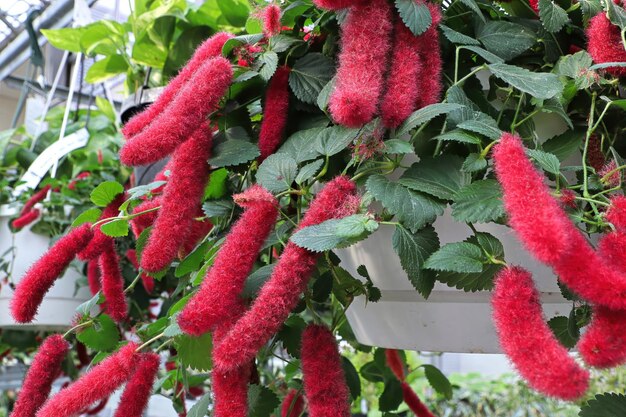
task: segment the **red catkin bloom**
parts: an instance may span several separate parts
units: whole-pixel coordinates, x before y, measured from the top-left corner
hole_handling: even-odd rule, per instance
[[[36,262],[30,268],[17,286],[11,302],[11,312],[15,320],[20,323],[26,323],[32,321],[47,292],[75,257],[78,252],[90,241],[93,236],[90,224],[84,224],[79,227],[73,229],[65,236],[60,239]]]
[[[588,40],[588,45],[587,49],[593,60],[597,64],[613,62],[626,62],[626,51],[622,43],[620,31],[619,27],[611,23],[604,12],[600,12],[591,19],[586,32]],[[620,77],[626,75],[626,67],[609,67],[604,69],[611,74]]]
[[[280,33],[282,27],[280,22],[281,14],[281,10],[279,6],[274,4],[269,4],[261,13],[261,19],[263,23],[263,31],[266,37],[270,37],[276,35]]]
[[[262,247],[269,234],[273,230],[278,214],[278,203],[272,194],[259,185],[255,185],[242,193],[234,196],[234,201],[239,205],[244,208],[244,212],[231,229],[220,249],[199,290],[187,304],[178,317],[178,323],[183,331],[192,335],[200,335],[213,329],[217,324],[231,319],[235,306],[241,304],[240,295],[247,277],[251,271]]]
[[[611,205],[606,213],[606,219],[611,223],[618,229],[621,230],[626,231],[626,196],[616,196],[611,199]]]
[[[36,412],[45,402],[51,390],[52,383],[56,378],[61,368],[62,363],[69,349],[69,345],[61,335],[55,334],[45,339],[38,351],[27,373],[18,397],[10,417],[34,417]]]
[[[112,238],[101,232],[101,225],[94,227],[94,236],[87,246],[77,254],[80,260],[86,261],[96,259],[108,246]],[[119,207],[125,201],[126,197],[125,193],[121,193],[110,203],[107,206],[102,212],[100,219],[105,219],[115,217],[119,214]]]
[[[579,352],[585,362],[589,365],[599,368],[607,368],[617,366],[626,362],[626,310],[613,310],[600,306],[594,307],[592,321],[587,330],[582,336],[577,346]]]
[[[587,151],[587,162],[589,166],[593,167],[596,172],[600,171],[605,164],[605,156],[602,151],[602,147],[601,140],[597,135],[592,135],[589,140]]]
[[[411,410],[417,417],[435,417],[433,413],[429,410],[419,397],[412,389],[408,383],[401,381],[401,387],[403,395],[403,400]]]
[[[87,263],[87,280],[90,291],[93,296],[101,289],[100,276],[100,271],[98,263],[98,260],[94,259]]]
[[[31,211],[35,204],[44,200],[48,193],[51,189],[51,185],[46,185],[40,190],[31,196],[24,205],[21,210],[20,214],[23,215]]]
[[[189,81],[174,98],[170,106],[158,116],[154,120],[149,126],[125,143],[120,152],[120,159],[126,165],[134,166],[143,165],[157,161],[172,153],[177,147],[195,135],[194,131],[203,125],[208,114],[215,110],[219,102],[229,86],[232,79],[232,69],[229,61],[221,57],[217,57],[209,60],[197,69]],[[172,175],[174,175],[174,170],[172,165]]]
[[[36,417],[70,417],[76,415],[91,405],[107,397],[130,378],[137,365],[137,344],[129,343],[97,365],[73,383],[48,400],[38,413]]]
[[[160,364],[160,358],[158,354],[154,353],[145,353],[139,358],[136,370],[126,385],[121,397],[119,405],[113,417],[141,417],[150,397],[155,379],[157,375]]]
[[[155,209],[162,205],[163,200],[161,196],[160,196],[153,199],[145,201],[137,206],[133,210],[133,214],[135,214],[147,211],[145,214],[142,214],[130,220],[130,224],[135,238],[138,238],[145,229],[153,225],[158,215],[158,210],[150,211],[147,210]]]
[[[301,357],[304,389],[308,404],[309,417],[350,417],[350,395],[341,363],[337,342],[332,332],[324,326],[316,325],[310,325],[302,332]]]
[[[620,170],[616,170],[617,166],[615,160],[611,160],[602,167],[597,173],[601,177],[602,181],[601,182],[612,188],[618,187],[620,185],[622,178]]]
[[[162,113],[170,104],[178,93],[187,83],[195,72],[203,63],[212,58],[220,56],[224,45],[233,35],[223,32],[219,32],[214,35],[201,44],[196,50],[193,55],[177,76],[173,78],[155,102],[150,105],[147,109],[135,116],[125,124],[122,131],[126,139],[130,139],[141,131]]]
[[[439,33],[437,27],[442,17],[439,4],[427,3],[432,19],[431,25],[427,31],[419,37],[419,49],[420,61],[424,64],[418,80],[418,91],[421,91],[417,108],[421,108],[439,102],[443,87],[442,82],[442,72],[443,62],[441,56],[441,50],[439,42]]]
[[[191,138],[184,143],[175,153],[171,161],[171,176],[163,192],[162,205],[154,225],[152,232],[141,257],[141,268],[149,272],[156,272],[165,268],[177,256],[178,251],[185,242],[189,234],[194,221],[194,217],[200,206],[209,176],[210,168],[207,162],[211,154],[212,135],[206,123],[201,123],[199,128],[195,130]]]
[[[361,6],[367,4],[369,0],[313,0],[313,3],[318,7],[323,9],[332,10],[338,10],[343,9],[354,6]]]
[[[330,97],[329,106],[332,117],[339,124],[349,127],[359,127],[371,121],[376,114],[383,89],[384,77],[387,66],[387,56],[390,50],[392,24],[391,7],[387,1],[373,1],[365,5],[351,8],[345,21],[342,26],[341,47],[335,85]]]
[[[116,252],[114,241],[110,240],[107,248],[101,253],[99,260],[99,264],[101,272],[102,290],[106,300],[105,311],[117,322],[123,322],[127,317],[128,311],[128,307],[124,292],[124,280],[119,267],[119,258]]]
[[[40,210],[36,209],[31,209],[31,210],[21,215],[17,218],[13,220],[11,224],[13,228],[17,229],[19,230],[35,221],[40,215]]]
[[[250,310],[236,323],[220,345],[214,351],[214,363],[219,368],[232,369],[245,364],[252,360],[258,351],[281,326],[298,302],[315,268],[319,253],[314,253],[289,242],[275,266],[269,279],[261,289]],[[344,217],[355,212],[355,199],[356,187],[354,183],[344,176],[339,176],[329,182],[316,196],[299,225],[298,229],[317,224],[330,219]]]
[[[155,282],[154,278],[142,272],[141,278],[142,284],[147,293],[149,294],[153,291],[155,286]],[[130,249],[126,251],[126,256],[136,270],[140,269],[135,249]]]
[[[559,198],[560,203],[565,207],[576,208],[576,204],[575,200],[576,198],[576,194],[571,190],[567,189],[563,189]]]
[[[287,394],[284,399],[281,406],[281,417],[300,417],[304,410],[304,399],[302,395],[295,389],[291,389]]]
[[[274,153],[282,141],[286,127],[289,102],[289,80],[290,68],[286,66],[282,66],[276,70],[271,80],[267,89],[265,98],[263,119],[260,132],[258,145],[261,153],[260,158],[261,162],[270,155]]]
[[[394,349],[385,349],[386,360],[387,364],[394,374],[399,381],[405,381],[405,375],[404,366],[401,358],[398,351]]]
[[[579,366],[558,341],[544,320],[539,296],[529,272],[519,267],[505,268],[497,275],[492,299],[493,317],[501,347],[521,375],[532,388],[546,395],[566,400],[574,400],[583,395],[588,388],[589,373]]]

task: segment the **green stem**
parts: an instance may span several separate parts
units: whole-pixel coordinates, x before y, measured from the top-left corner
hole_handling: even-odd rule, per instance
[[[164,333],[160,333],[147,341],[143,344],[139,346],[136,350],[136,352],[138,352],[150,345],[150,344],[164,336]]]

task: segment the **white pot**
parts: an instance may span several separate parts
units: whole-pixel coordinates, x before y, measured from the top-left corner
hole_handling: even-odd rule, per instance
[[[24,325],[15,323],[10,313],[10,303],[13,293],[9,285],[3,284],[0,291],[0,327],[6,328],[15,327],[24,328],[28,327],[45,330],[55,330],[65,328],[71,324],[77,307],[91,297],[87,288],[83,287],[77,293],[76,288],[76,281],[82,275],[70,266],[61,278],[57,280],[45,297],[32,324]],[[26,227],[13,236],[8,226],[10,218],[10,213],[5,211],[0,217],[0,254],[4,253],[13,246],[15,250],[15,257],[13,263],[13,283],[17,285],[27,270],[49,248],[50,238],[31,232],[29,227]]]

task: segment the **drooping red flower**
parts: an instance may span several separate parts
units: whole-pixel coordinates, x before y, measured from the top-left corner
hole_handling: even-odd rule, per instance
[[[559,200],[561,204],[565,207],[576,208],[576,194],[571,190],[567,189],[563,189],[562,191],[561,189],[561,194]]]
[[[154,278],[142,272],[141,277],[142,284],[147,293],[150,294],[154,290],[155,282]],[[136,250],[132,249],[128,249],[126,253],[126,257],[137,271],[139,269],[139,265],[136,253]]]
[[[343,370],[337,342],[333,333],[326,326],[310,325],[302,332],[301,359],[304,387],[310,417],[350,417],[350,395]]]
[[[129,343],[94,367],[69,386],[63,389],[45,403],[38,413],[36,417],[70,417],[76,415],[91,405],[107,397],[129,379],[137,366],[137,344]]]
[[[586,32],[588,40],[588,45],[587,49],[593,60],[597,64],[615,62],[626,62],[626,51],[622,43],[620,31],[619,27],[612,24],[607,17],[605,12],[600,12],[590,20]],[[609,67],[604,70],[611,74],[620,77],[626,75],[626,67]]]
[[[45,402],[51,390],[52,383],[58,375],[63,361],[69,349],[69,345],[61,335],[55,334],[45,339],[38,351],[26,375],[10,417],[34,417],[36,412]]]
[[[87,263],[87,280],[90,291],[93,296],[101,289],[100,276],[100,271],[97,258]]]
[[[101,230],[101,225],[94,227],[94,236],[86,247],[78,253],[79,259],[86,261],[96,259],[108,247],[109,243],[112,239],[111,237],[104,234]],[[110,203],[107,206],[102,212],[100,219],[105,219],[115,217],[119,214],[119,208],[126,198],[126,193],[121,193]]]
[[[281,407],[281,417],[300,417],[304,410],[304,397],[299,393],[301,392],[291,388],[283,400]]]
[[[612,160],[607,163],[597,172],[600,177],[604,180],[603,182],[608,186],[612,188],[617,187],[620,185],[622,178],[621,171],[617,170],[616,171],[617,165],[615,161],[616,160]],[[604,178],[606,175],[606,179]]]
[[[342,26],[341,49],[335,84],[329,100],[329,109],[334,120],[339,124],[349,127],[359,127],[371,121],[376,114],[383,89],[384,77],[387,67],[387,56],[390,50],[391,41],[390,37],[392,28],[391,7],[387,1],[373,1],[363,5],[355,6],[350,9],[347,17]]]
[[[281,10],[279,6],[274,4],[270,4],[261,12],[261,16],[263,24],[263,31],[266,37],[270,37],[279,34],[281,31],[282,26],[280,21],[281,15]]]
[[[15,320],[20,323],[26,323],[32,321],[47,292],[61,275],[76,255],[93,237],[93,233],[89,224],[84,224],[79,227],[73,229],[65,236],[60,239],[37,261],[31,266],[17,286],[11,302],[11,312]]]
[[[207,162],[211,153],[212,136],[207,123],[201,123],[199,128],[194,131],[192,137],[183,144],[174,154],[171,161],[171,175],[162,195],[162,206],[159,212],[148,241],[142,253],[141,260],[141,268],[149,272],[156,272],[165,268],[177,255],[179,250],[185,242],[191,230],[195,215],[199,209],[209,176],[210,168]]]
[[[287,118],[289,103],[289,80],[290,68],[286,66],[282,66],[276,70],[271,80],[267,89],[265,98],[263,119],[259,136],[258,145],[261,153],[260,158],[261,162],[270,155],[274,153],[282,141],[287,123]]]
[[[105,311],[117,322],[122,322],[127,318],[128,312],[128,307],[124,291],[124,279],[121,273],[119,262],[119,258],[116,252],[114,241],[110,240],[108,244],[99,257],[99,265],[101,272],[101,277],[102,291],[106,300]]]
[[[606,219],[615,226],[618,230],[626,231],[626,196],[616,196],[611,199],[611,205],[606,213]]]
[[[158,354],[154,353],[145,353],[140,356],[136,369],[127,384],[121,396],[119,405],[113,417],[141,417],[150,397],[155,379],[157,375],[160,364],[160,358]]]
[[[122,131],[126,139],[130,139],[141,131],[155,119],[170,105],[177,94],[187,83],[199,67],[209,59],[220,56],[224,45],[234,35],[220,31],[202,43],[196,50],[193,55],[187,63],[181,70],[178,75],[171,80],[155,102],[150,105],[147,109],[135,116],[124,125]]]
[[[133,210],[133,214],[147,212],[130,220],[130,224],[135,238],[138,238],[145,229],[153,225],[158,215],[158,210],[148,211],[149,210],[155,209],[162,205],[163,201],[162,196],[158,196],[158,197],[145,201],[137,206]]]
[[[32,195],[27,201],[21,209],[20,214],[23,215],[31,211],[36,204],[44,200],[51,189],[51,185],[46,185],[40,190]]]
[[[607,368],[617,366],[626,362],[626,310],[613,310],[600,306],[595,306],[593,312],[593,316],[592,321],[587,330],[582,336],[577,346],[579,352],[583,359],[588,365],[600,368]]]
[[[442,16],[439,4],[432,3],[428,2],[427,5],[430,11],[432,19],[431,25],[424,34],[420,35],[419,40],[419,52],[421,62],[426,63],[421,67],[422,71],[418,79],[418,86],[420,93],[417,109],[439,102],[443,87],[442,80],[442,74],[443,62],[441,56],[441,48],[439,42],[439,33],[437,28]]]
[[[36,209],[32,209],[24,214],[22,214],[11,222],[12,227],[18,230],[32,223],[38,218],[40,214],[40,210]]]
[[[605,164],[605,156],[602,151],[602,147],[601,140],[597,135],[591,135],[588,145],[587,150],[587,162],[589,166],[593,167],[596,172],[600,171]]]
[[[404,366],[401,358],[398,351],[394,349],[385,349],[386,362],[389,367],[399,381],[405,381],[405,375]]]
[[[189,301],[178,317],[178,323],[183,331],[192,335],[200,335],[212,329],[218,324],[232,318],[232,312],[236,311],[235,306],[241,303],[240,295],[247,277],[251,271],[262,247],[266,239],[273,228],[278,215],[278,203],[272,194],[259,185],[255,185],[244,192],[233,197],[235,202],[244,208],[244,212],[231,229],[220,249],[199,290]]]
[[[332,10],[336,10],[345,9],[354,6],[361,6],[367,4],[369,0],[313,0],[313,3],[318,7],[323,9]]]
[[[158,161],[170,154],[180,145],[193,136],[198,127],[204,124],[206,118],[217,106],[230,84],[233,72],[229,61],[221,57],[215,57],[202,64],[187,83],[174,98],[166,110],[156,117],[152,123],[130,140],[125,143],[120,152],[120,159],[126,165],[132,166],[143,165]]]
[[[574,400],[583,395],[588,388],[589,373],[579,366],[558,341],[544,320],[539,296],[529,272],[519,267],[511,267],[502,270],[496,277],[492,301],[494,323],[498,334],[500,345],[520,374],[532,388],[546,395],[566,400]]]
[[[214,351],[214,362],[217,367],[225,369],[234,369],[247,363],[253,359],[258,351],[281,326],[298,302],[315,268],[319,253],[314,253],[289,242],[275,266],[269,279],[261,289],[251,308],[234,326],[222,342]],[[339,176],[327,183],[314,199],[299,225],[298,229],[317,224],[333,218],[340,218],[354,213],[354,198],[356,190],[355,184],[344,176]]]
[[[426,406],[419,397],[413,390],[408,383],[401,381],[401,387],[403,395],[403,400],[411,410],[417,417],[436,417]]]

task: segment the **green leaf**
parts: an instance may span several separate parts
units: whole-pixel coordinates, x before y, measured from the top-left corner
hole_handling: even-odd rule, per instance
[[[91,201],[96,205],[100,207],[105,207],[113,201],[116,197],[118,195],[124,192],[124,187],[120,184],[114,181],[105,181],[100,184],[91,192],[90,197]]]
[[[396,410],[399,407],[403,400],[402,388],[400,382],[394,378],[390,378],[385,381],[384,390],[379,399],[379,411],[383,412],[392,411]]]
[[[281,192],[289,189],[297,174],[298,170],[296,161],[290,156],[284,153],[276,153],[267,157],[259,167],[256,176],[257,182],[271,192]]]
[[[268,51],[260,55],[257,60],[257,63],[261,65],[260,69],[257,70],[263,79],[268,80],[272,77],[276,70],[278,66],[278,56],[276,52],[272,51]]]
[[[562,345],[569,349],[573,348],[577,344],[577,339],[573,338],[568,330],[568,325],[569,319],[565,316],[556,316],[548,321],[548,325],[556,337]]]
[[[460,104],[450,103],[436,103],[420,109],[412,113],[403,123],[398,129],[395,136],[400,137],[409,133],[412,129],[425,123],[442,114],[446,114],[454,110],[462,109],[464,106]]]
[[[427,195],[413,191],[398,183],[393,182],[381,175],[371,175],[366,182],[366,188],[377,201],[381,202],[383,206],[401,222],[413,232],[421,229],[426,225],[432,223],[439,215],[443,214],[444,204],[437,200]]]
[[[502,135],[502,131],[499,128],[495,119],[490,116],[486,114],[478,111],[475,115],[474,119],[464,121],[458,124],[457,127],[462,129],[481,134],[489,138],[494,140],[498,139]]]
[[[199,371],[207,371],[211,369],[212,365],[211,357],[210,353],[212,349],[212,340],[210,332],[198,337],[193,337],[186,335],[179,336],[175,338],[176,347],[179,359],[183,365]]]
[[[435,137],[431,140],[454,141],[462,143],[476,144],[480,144],[481,140],[479,137],[459,129],[455,129]]]
[[[463,273],[444,271],[439,272],[437,276],[437,280],[451,287],[468,292],[473,292],[487,290],[491,290],[493,287],[494,276],[503,268],[503,265],[489,264],[485,264],[481,273]]]
[[[418,36],[425,32],[430,26],[432,22],[432,18],[429,9],[425,3],[412,0],[395,0],[395,5],[402,20],[414,35]]]
[[[623,417],[626,413],[626,395],[614,393],[605,393],[601,394],[598,394],[592,399],[587,402],[581,409],[578,417]]]
[[[553,154],[561,161],[563,161],[580,149],[581,142],[584,137],[584,131],[578,130],[570,130],[560,135],[551,138],[542,144],[543,150],[551,154]]]
[[[316,252],[321,252],[340,247],[346,247],[356,242],[365,238],[378,228],[378,223],[369,216],[362,214],[358,214],[339,219],[331,219],[316,225],[306,227],[293,234],[290,240],[297,245],[303,248]]]
[[[225,42],[224,46],[222,48],[222,55],[227,56],[237,47],[243,45],[251,45],[255,44],[260,41],[264,38],[264,34],[258,33],[260,34],[239,35],[232,38]]]
[[[204,260],[204,256],[209,248],[213,246],[214,242],[210,241],[206,241],[201,244],[182,260],[178,265],[175,270],[175,276],[179,278],[193,271],[197,271]]]
[[[296,38],[289,36],[279,34],[271,37],[271,47],[274,52],[278,53],[285,52],[295,44],[300,44],[303,42]]]
[[[220,200],[210,200],[205,202],[202,206],[204,214],[208,217],[219,217],[224,216],[230,214],[232,210],[233,204],[231,200],[222,199]]]
[[[465,273],[480,273],[483,269],[483,253],[480,247],[474,244],[466,242],[447,243],[429,257],[424,264],[425,268],[441,271],[445,271]]]
[[[620,4],[619,8],[615,3],[611,2],[606,2],[606,10],[607,16],[612,23],[618,26],[622,31],[626,26],[626,12]]]
[[[296,61],[289,76],[289,84],[296,97],[302,101],[309,104],[315,104],[320,93],[326,84],[330,81],[334,74],[335,67],[333,61],[329,58],[321,53],[313,52],[305,55]]]
[[[477,34],[477,38],[485,47],[488,51],[493,53],[508,61],[518,56],[535,44],[536,40],[536,35],[528,28],[522,25],[502,20],[496,21],[488,21],[480,27]]]
[[[92,326],[87,327],[77,333],[77,339],[86,346],[97,351],[112,351],[116,349],[120,336],[117,326],[108,314],[101,314],[101,315],[93,319],[94,322]]]
[[[317,100],[317,104],[320,109],[325,112],[328,106],[329,101],[331,93],[333,90],[335,82],[334,76],[322,89],[319,94]]]
[[[265,283],[269,278],[276,264],[268,264],[270,265],[265,265],[259,268],[250,274],[246,280],[241,295],[244,298],[251,298],[255,297],[258,292]]]
[[[213,150],[213,157],[209,160],[209,164],[214,167],[219,167],[236,166],[251,161],[260,155],[260,151],[256,145],[244,140],[236,140],[228,140],[217,145]]]
[[[534,97],[541,99],[547,99],[558,95],[563,91],[563,87],[556,74],[541,72],[532,72],[526,69],[506,64],[491,64],[487,65],[494,75],[521,91],[529,94]]]
[[[80,40],[86,29],[80,27],[78,28],[45,29],[41,29],[41,32],[46,38],[51,45],[58,49],[65,50],[76,53],[83,52],[80,44]]]
[[[99,220],[102,213],[102,210],[96,208],[92,208],[86,210],[76,217],[72,224],[72,227],[77,227],[83,224],[88,223],[93,223]]]
[[[455,196],[452,206],[452,215],[457,221],[468,222],[484,223],[498,220],[505,214],[502,202],[502,191],[497,181],[492,179],[487,179],[474,182],[460,189]]]
[[[444,35],[450,42],[461,45],[476,45],[477,47],[481,43],[475,39],[471,37],[456,31],[444,25],[439,25]]]
[[[99,96],[95,98],[96,105],[101,112],[112,122],[116,122],[116,115],[115,110],[112,104],[109,100]]]
[[[287,139],[283,145],[279,148],[278,153],[285,153],[291,156],[298,163],[317,158],[320,154],[317,150],[317,139],[325,128],[315,128],[298,131]]]
[[[588,88],[595,83],[597,74],[589,69],[593,64],[592,59],[588,52],[583,50],[571,55],[562,56],[557,63],[555,70],[557,74],[568,77],[575,80],[576,88],[579,90]]]
[[[432,365],[426,364],[422,365],[425,371],[425,375],[429,383],[438,393],[443,395],[447,399],[451,399],[452,395],[452,386],[450,382],[444,374],[436,367]]]
[[[249,12],[249,6],[247,1],[243,0],[220,0],[216,2],[220,9],[224,18],[227,20],[230,25],[237,27],[244,27],[248,18]]]
[[[469,238],[466,240],[472,243],[476,243],[485,251],[492,257],[503,261],[504,255],[504,249],[502,244],[497,238],[490,234],[485,232],[476,232],[475,236]]]
[[[276,394],[267,387],[253,384],[248,387],[248,402],[249,410],[248,417],[269,417],[279,405],[280,401]]]
[[[568,21],[569,23],[569,18],[566,11],[552,0],[539,0],[538,3],[540,19],[545,29],[550,32],[553,33],[559,32]]]
[[[527,154],[538,163],[541,168],[545,171],[552,174],[559,175],[560,171],[560,162],[558,158],[554,155],[540,150],[534,149],[528,149]]]
[[[390,139],[384,142],[385,146],[384,153],[389,154],[409,154],[414,153],[414,149],[411,143],[400,139]]]
[[[99,60],[90,66],[85,77],[85,81],[93,84],[100,83],[115,76],[126,72],[128,68],[128,64],[122,55],[111,55]]]
[[[189,410],[186,417],[205,417],[208,412],[209,406],[211,403],[212,393],[207,393],[200,398]]]
[[[484,23],[486,20],[478,5],[475,0],[461,0],[461,2],[465,5],[473,12],[475,17],[477,17]]]
[[[400,260],[401,265],[403,269],[407,274],[409,280],[414,287],[424,298],[428,298],[435,284],[435,275],[432,271],[421,269],[427,258],[431,256],[439,247],[439,239],[433,227],[429,226],[413,234],[399,224],[395,230],[392,240],[392,245]]]
[[[464,49],[471,51],[477,54],[484,59],[489,63],[501,63],[505,61],[498,56],[484,49],[477,46],[470,45],[468,46],[463,46],[463,50]]]
[[[463,160],[455,155],[443,155],[436,158],[423,158],[418,162],[414,163],[402,176],[397,182],[413,190],[423,192],[445,200],[451,200],[461,187],[469,183],[470,177],[460,170]]]
[[[116,219],[101,225],[100,228],[101,232],[106,235],[112,237],[118,237],[127,236],[129,231],[129,224],[128,220],[124,219]]]
[[[283,346],[292,357],[296,358],[300,357],[300,349],[302,332],[306,326],[306,322],[300,317],[296,315],[291,315],[286,321],[284,325],[277,334],[277,338],[281,341]]]
[[[300,185],[301,185],[306,181],[311,178],[318,173],[319,169],[323,166],[324,161],[320,159],[303,166],[298,173],[295,179],[295,182]]]
[[[342,365],[344,372],[346,380],[348,386],[351,394],[352,399],[355,400],[360,396],[361,392],[361,384],[359,375],[356,369],[348,357],[342,356]]]
[[[363,365],[360,369],[360,373],[363,378],[368,381],[373,382],[385,382],[384,372],[381,371],[376,362],[370,361]]]
[[[315,150],[321,155],[330,156],[334,155],[340,152],[344,149],[359,135],[360,129],[353,129],[340,126],[332,126],[322,130],[316,140]]]

